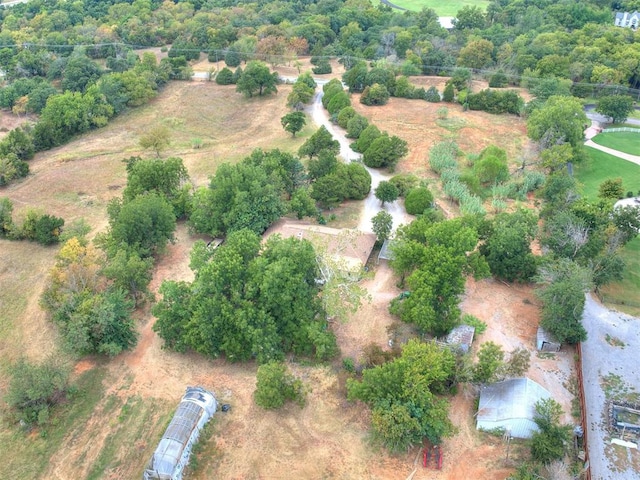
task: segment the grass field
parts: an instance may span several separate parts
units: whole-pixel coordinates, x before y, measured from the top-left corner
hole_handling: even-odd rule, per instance
[[[637,192],[640,188],[640,166],[630,162],[612,156],[594,149],[588,148],[590,160],[585,165],[578,165],[575,169],[575,176],[582,185],[582,193],[589,199],[597,198],[598,188],[601,182],[610,178],[622,178],[625,191],[630,190]],[[626,268],[623,274],[623,280],[612,284],[602,289],[603,299],[614,307],[633,315],[640,315],[640,238],[637,238],[624,247],[620,254],[626,263]],[[617,133],[601,135],[601,136],[618,135]],[[621,148],[616,145],[609,145],[613,148]]]
[[[597,144],[623,152],[634,155],[640,155],[640,129],[638,133],[630,132],[615,132],[597,135],[592,140]]]
[[[426,7],[432,9],[440,16],[445,16],[454,17],[460,9],[465,6],[477,6],[485,10],[490,1],[482,0],[452,0],[447,2],[443,2],[436,0],[388,0],[393,4],[411,11],[419,11]]]
[[[576,178],[580,183],[582,187],[582,192],[584,196],[594,200],[597,196],[599,186],[604,180],[608,179],[623,178],[623,183],[624,191],[633,191],[634,193],[640,190],[640,166],[628,161],[623,160],[592,148],[587,148],[588,154],[590,158],[585,164],[577,165],[574,169]]]

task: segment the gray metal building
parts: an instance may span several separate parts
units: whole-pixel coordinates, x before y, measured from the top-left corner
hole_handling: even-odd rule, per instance
[[[217,403],[214,394],[200,387],[188,387],[172,419],[142,476],[144,480],[181,480],[184,469],[188,463],[192,448],[197,442],[200,431],[217,410]]]
[[[551,394],[545,389],[534,381],[527,378],[517,378],[491,384],[481,388],[479,405],[477,417],[477,429],[492,430],[499,428],[503,429],[515,438],[530,438],[538,428],[534,421],[535,411],[535,405],[539,400],[551,398]]]

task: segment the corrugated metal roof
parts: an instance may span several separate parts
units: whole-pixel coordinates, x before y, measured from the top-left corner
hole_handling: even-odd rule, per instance
[[[459,345],[465,353],[468,352],[472,344],[475,332],[475,327],[463,324],[456,327],[448,334],[446,338],[446,342],[451,345]]]
[[[520,438],[527,438],[534,427],[533,420],[535,413],[535,405],[539,400],[551,398],[551,394],[537,383],[527,378],[520,378],[507,380],[484,386],[481,390],[477,419],[477,428],[489,429],[509,425],[511,429],[511,435]]]
[[[154,453],[144,474],[144,478],[168,480],[174,478],[174,473],[183,456],[185,448],[192,436],[197,436],[197,426],[203,420],[203,424],[215,413],[217,406],[216,399],[212,393],[200,387],[188,387],[172,419]]]

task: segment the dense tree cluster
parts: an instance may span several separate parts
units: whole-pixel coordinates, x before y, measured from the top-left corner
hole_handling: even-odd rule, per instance
[[[403,345],[400,357],[364,371],[361,381],[349,379],[347,383],[348,399],[363,401],[372,408],[372,424],[374,436],[381,444],[393,451],[402,451],[412,446],[422,444],[424,437],[434,444],[439,444],[443,438],[452,434],[453,427],[448,417],[448,403],[441,396],[447,392],[452,384],[455,368],[455,357],[449,349],[440,347],[435,343],[422,343],[414,339]]]
[[[425,218],[419,218],[406,227],[399,229],[392,248],[394,257],[390,264],[394,271],[407,286],[411,293],[408,298],[391,302],[391,311],[399,315],[402,320],[416,325],[422,331],[437,335],[443,335],[447,333],[460,322],[459,296],[464,292],[465,274],[471,273],[478,278],[486,277],[489,272],[486,262],[475,249],[478,242],[478,234],[474,227],[468,225],[464,219],[449,220],[431,223]]]
[[[261,363],[282,359],[287,352],[324,359],[334,356],[337,348],[333,334],[328,330],[316,282],[319,274],[315,251],[310,243],[293,238],[285,240],[272,236],[262,248],[259,235],[245,229],[230,233],[224,244],[211,252],[202,241],[193,248],[191,263],[196,278],[192,283],[169,281],[163,283],[159,291],[163,297],[153,310],[158,319],[154,328],[164,340],[167,347],[180,351],[191,349],[212,357],[223,355],[229,360],[240,361],[255,358]]]
[[[43,245],[48,245],[56,243],[60,240],[64,223],[64,219],[52,215],[46,214],[34,209],[27,210],[21,223],[15,223],[13,217],[13,204],[9,198],[0,198],[0,238],[6,238],[14,240],[29,240],[34,241]]]

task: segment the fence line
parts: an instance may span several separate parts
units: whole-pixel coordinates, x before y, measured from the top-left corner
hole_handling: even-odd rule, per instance
[[[622,127],[618,127],[614,128],[608,128],[601,131],[600,133],[605,133],[624,132],[629,132],[640,133],[640,128]]]
[[[581,409],[580,421],[583,431],[583,446],[585,458],[584,461],[585,468],[584,469],[584,480],[592,480],[589,460],[588,441],[588,428],[586,416],[586,407],[584,391],[584,383],[582,369],[582,354],[581,343],[577,343],[577,359],[576,364],[578,383],[578,397]]]

